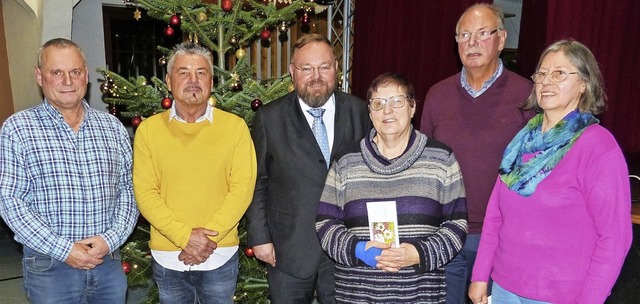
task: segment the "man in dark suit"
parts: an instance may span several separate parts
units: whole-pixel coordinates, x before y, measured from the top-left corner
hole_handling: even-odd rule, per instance
[[[252,134],[258,161],[258,177],[253,200],[247,212],[248,242],[253,248],[256,257],[267,263],[271,299],[274,304],[291,303],[311,303],[316,295],[319,303],[335,303],[334,292],[334,263],[321,248],[314,227],[318,203],[323,189],[330,161],[339,159],[344,154],[358,149],[359,142],[371,128],[366,103],[355,96],[336,91],[337,62],[330,43],[323,35],[309,34],[300,38],[293,47],[292,59],[289,68],[295,87],[295,91],[260,108],[257,112],[253,122]],[[324,139],[317,134],[326,131]]]

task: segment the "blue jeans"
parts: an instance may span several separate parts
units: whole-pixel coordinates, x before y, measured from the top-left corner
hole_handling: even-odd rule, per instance
[[[87,270],[76,269],[63,262],[57,260],[24,246],[23,251],[23,263],[24,285],[29,302],[38,304],[43,303],[103,303],[107,304],[118,303],[125,303],[127,287],[127,280],[122,268],[120,256],[117,250],[112,254],[104,257],[104,262],[93,269]]]
[[[176,271],[165,268],[153,260],[153,278],[158,286],[160,302],[170,304],[183,303],[187,304],[198,303],[202,304],[215,303],[233,303],[233,301],[239,269],[238,262],[238,256],[236,253],[232,258],[219,268],[208,271]]]
[[[469,302],[468,295],[468,288],[470,284],[471,276],[479,245],[480,238],[481,234],[468,234],[462,249],[450,262],[445,265],[446,295],[446,304],[461,304]],[[489,282],[488,294],[491,295],[491,282]]]
[[[517,303],[524,304],[551,304],[548,302],[538,301],[522,297],[508,291],[504,289],[494,282],[493,281],[492,288],[492,303],[495,304],[519,304]]]

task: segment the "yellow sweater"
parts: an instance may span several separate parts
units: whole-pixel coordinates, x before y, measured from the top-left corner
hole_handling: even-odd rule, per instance
[[[207,120],[199,123],[184,123],[173,120],[169,121],[169,111],[155,115],[143,121],[137,129],[134,141],[134,155],[133,178],[135,195],[141,214],[152,224],[150,247],[155,250],[174,251],[184,249],[188,242],[192,228],[201,227],[218,231],[220,235],[210,238],[221,247],[238,245],[237,225],[252,200],[257,171],[255,151],[248,128],[243,120],[232,114],[213,108],[213,124]]]

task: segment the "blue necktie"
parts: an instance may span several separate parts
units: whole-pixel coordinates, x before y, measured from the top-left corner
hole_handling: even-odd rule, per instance
[[[307,110],[314,118],[312,126],[312,130],[318,144],[322,152],[328,169],[330,163],[330,151],[328,141],[327,133],[325,125],[322,119],[325,109],[319,108],[312,108]]]

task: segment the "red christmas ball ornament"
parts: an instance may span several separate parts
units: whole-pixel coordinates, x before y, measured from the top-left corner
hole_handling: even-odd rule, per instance
[[[172,99],[168,97],[164,97],[161,102],[161,107],[166,110],[171,108],[173,103]]]
[[[122,268],[124,273],[127,274],[131,271],[131,267],[130,263],[126,262],[127,261],[122,261]]]
[[[232,0],[222,0],[221,3],[221,9],[225,12],[230,12],[233,8],[233,4]]]
[[[181,20],[180,15],[176,14],[174,15],[172,15],[169,20],[169,24],[172,26],[179,27],[181,23]]]
[[[140,116],[136,116],[131,119],[131,123],[133,127],[138,127],[142,121],[142,118]]]
[[[252,257],[254,256],[254,252],[252,247],[247,247],[249,248],[246,248],[244,252],[247,257]]]
[[[167,37],[171,37],[175,34],[175,30],[169,25],[164,29],[164,35]]]
[[[309,25],[310,23],[310,19],[309,15],[305,12],[301,19],[301,24],[304,25]]]
[[[268,29],[266,28],[261,31],[260,36],[262,40],[269,40],[271,37],[271,31]]]
[[[256,98],[251,103],[251,108],[254,112],[258,110],[258,108],[262,106],[263,104],[261,100]]]

